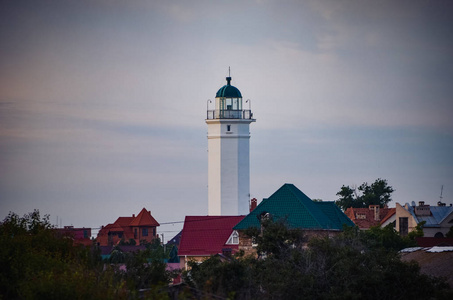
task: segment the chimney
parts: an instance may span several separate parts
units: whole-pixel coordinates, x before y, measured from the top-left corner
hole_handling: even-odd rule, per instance
[[[374,212],[374,219],[375,221],[379,221],[380,219],[379,213],[380,209],[379,205],[369,205],[369,210],[373,210]]]
[[[133,214],[132,217],[135,218],[135,214]]]
[[[252,212],[257,206],[257,200],[258,199],[255,198],[251,199],[250,204],[250,212]]]

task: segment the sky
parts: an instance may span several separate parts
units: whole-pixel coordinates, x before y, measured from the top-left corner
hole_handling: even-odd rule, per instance
[[[162,225],[157,230],[167,241],[178,232],[186,215],[207,215],[207,145],[206,104],[224,84],[230,67],[232,82],[250,102],[256,123],[250,125],[251,196],[261,200],[268,197],[285,183],[293,183],[311,198],[332,202],[343,185],[355,186],[381,178],[395,189],[390,205],[422,201],[435,206],[443,189],[443,202],[453,203],[453,1],[429,0],[272,1],[268,0],[217,1],[73,0],[0,0],[0,220],[12,212],[22,215],[37,209],[55,224],[95,228],[112,223],[120,216],[136,215],[145,206]]]

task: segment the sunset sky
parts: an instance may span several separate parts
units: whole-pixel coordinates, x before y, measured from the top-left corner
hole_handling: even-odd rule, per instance
[[[250,102],[256,122],[251,124],[251,196],[260,200],[269,196],[285,183],[293,183],[312,199],[335,200],[342,185],[358,185],[384,177],[395,190],[391,204],[423,201],[432,205],[437,204],[443,184],[443,202],[453,203],[453,1],[428,0],[410,1],[323,1],[256,1],[34,0],[0,0],[0,220],[12,211],[22,215],[37,208],[55,224],[57,215],[62,224],[95,228],[115,221],[117,217],[137,214],[145,206],[160,223],[184,220],[185,215],[207,215],[207,145],[206,104],[224,84],[230,66],[232,82]],[[157,228],[168,240],[182,228],[181,222]]]

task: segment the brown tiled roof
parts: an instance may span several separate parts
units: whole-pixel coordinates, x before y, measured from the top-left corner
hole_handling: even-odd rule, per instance
[[[396,212],[396,208],[389,208],[389,209],[386,216],[380,221],[380,224],[382,224],[393,216]]]
[[[150,211],[147,211],[144,207],[139,214],[129,223],[129,226],[160,226],[160,225],[151,215]]]
[[[380,221],[386,218],[390,218],[389,213],[391,209],[386,207],[384,208],[379,208],[379,220],[375,220],[374,209],[368,208],[354,208],[350,207],[344,212],[354,223],[357,226],[361,229],[367,229],[373,226],[381,225],[379,224],[383,221]],[[358,214],[364,216],[364,218],[358,218]],[[393,210],[397,210],[394,207]]]
[[[115,225],[123,227],[127,226],[133,221],[134,217],[120,217],[114,222],[114,226]]]
[[[427,252],[422,249],[420,250],[408,253],[402,253],[401,259],[408,262],[414,260],[420,265],[420,269],[421,273],[426,274],[431,276],[444,277],[451,287],[453,287],[453,251],[437,252]]]

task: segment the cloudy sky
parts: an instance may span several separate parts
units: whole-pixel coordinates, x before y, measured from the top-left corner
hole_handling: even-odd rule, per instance
[[[251,103],[256,122],[251,125],[251,195],[259,200],[270,195],[285,183],[293,183],[311,198],[334,200],[342,185],[358,185],[384,177],[394,189],[393,202],[423,201],[433,205],[439,200],[441,186],[444,185],[443,202],[453,203],[453,1],[430,0],[410,1],[269,1],[230,1],[0,0],[0,219],[12,211],[22,215],[37,208],[55,224],[57,216],[62,224],[95,228],[115,221],[117,217],[136,214],[145,206],[160,223],[182,221],[185,215],[207,215],[207,146],[206,103],[224,83],[230,66],[233,83]],[[159,227],[167,240],[182,227],[181,223]]]

